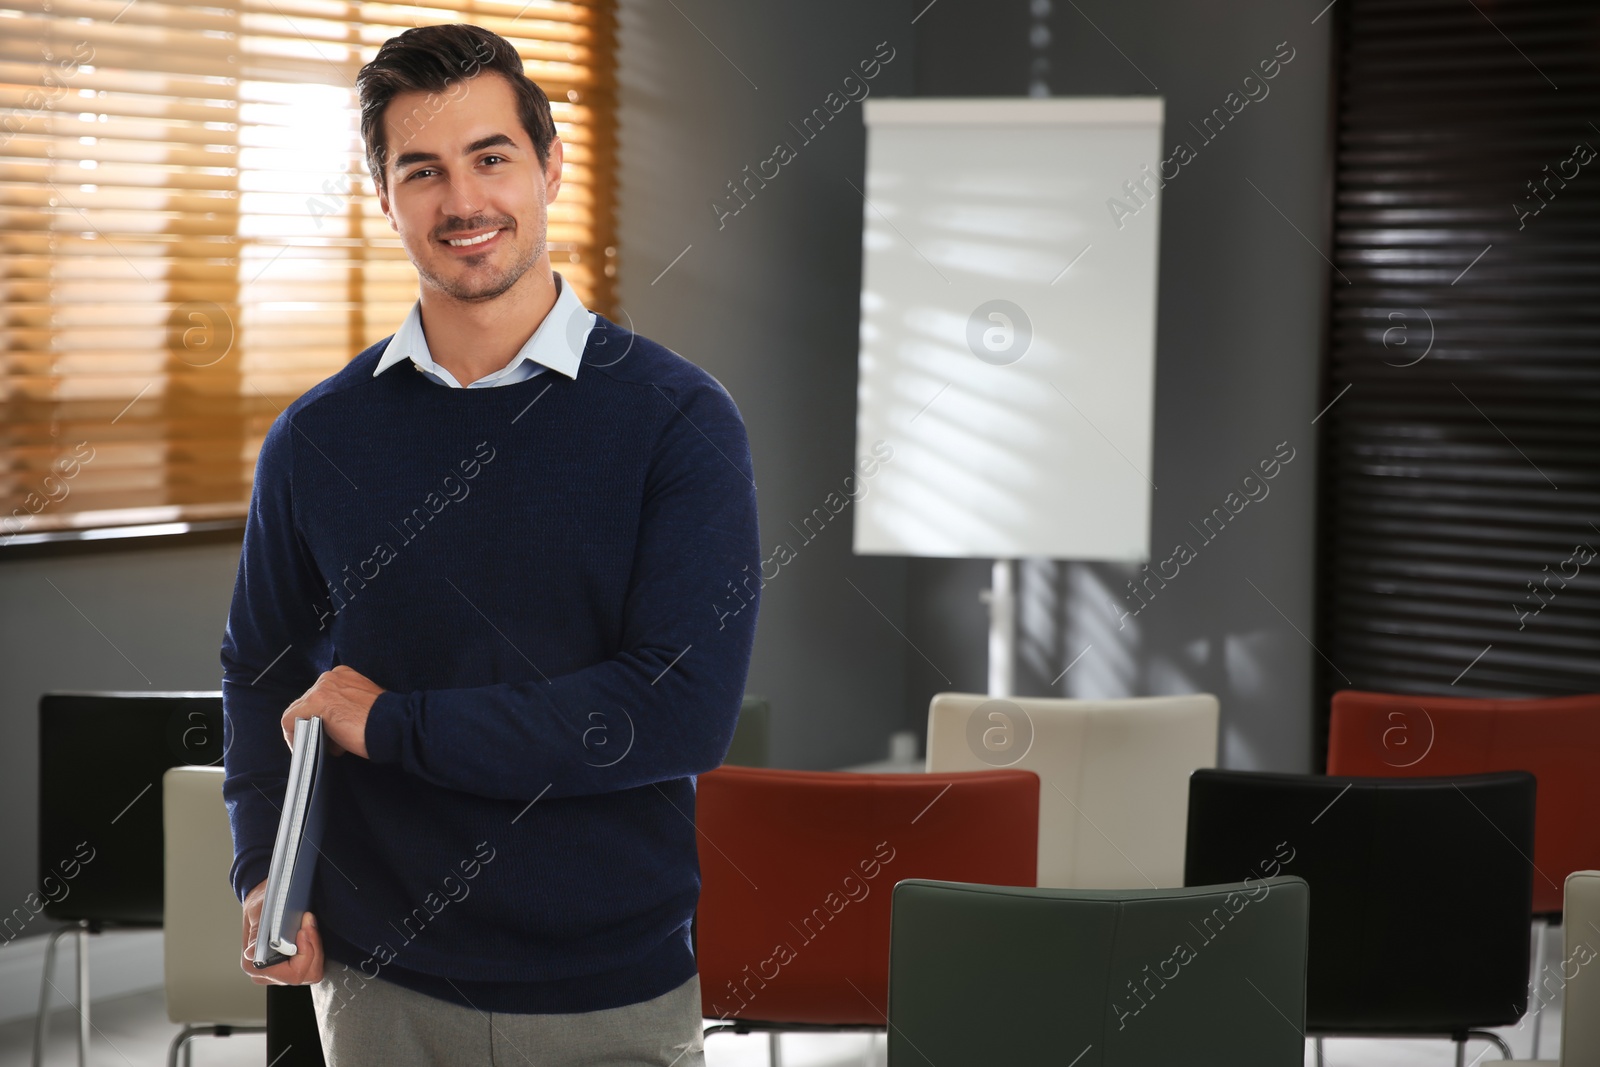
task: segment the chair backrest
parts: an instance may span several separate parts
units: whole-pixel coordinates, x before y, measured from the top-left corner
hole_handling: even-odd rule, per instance
[[[221,694],[216,692],[44,693],[39,703],[39,867],[45,915],[59,921],[159,926],[163,917],[161,775],[171,767],[192,764],[221,766],[223,747]]]
[[[746,694],[743,699],[740,712],[724,763],[734,765],[764,767],[769,764],[770,737],[770,702],[764,697]]]
[[[1310,884],[1313,900],[1307,1016],[1309,1029],[1326,1034],[1414,1033],[1435,1035],[1515,1023],[1527,1005],[1535,781],[1527,772],[1444,778],[1382,779],[1208,770],[1195,772],[1191,782],[1185,879],[1193,885],[1283,874],[1299,875]]]
[[[1374,776],[1431,776],[1472,774],[1506,770],[1526,770],[1537,776],[1539,793],[1533,861],[1542,876],[1535,876],[1533,908],[1539,914],[1560,913],[1562,906],[1561,882],[1573,871],[1600,868],[1600,773],[1600,694],[1546,699],[1485,699],[1403,695],[1347,690],[1333,695],[1329,741],[1328,774]]]
[[[1020,889],[908,879],[895,886],[890,974],[889,1062],[922,1067],[989,1067],[993,1064],[1051,1064],[1102,1067],[1189,1063],[1298,1067],[1303,1064],[1309,896],[1304,880],[1280,877],[1243,884],[1156,890]]]
[[[1557,974],[1541,976],[1541,998],[1556,994],[1564,985],[1564,1000],[1562,1017],[1561,1064],[1566,1067],[1600,1064],[1600,869],[1570,873],[1565,880],[1563,929],[1565,941],[1564,959],[1556,966]]]
[[[1120,888],[1175,887],[1183,884],[1184,834],[1190,772],[1216,766],[1219,706],[1211,694],[1093,701],[1049,698],[997,698],[965,693],[939,693],[930,704],[926,766],[929,771],[947,772],[1003,766],[1034,771],[1041,778],[1037,884],[1045,887]]]
[[[221,787],[225,771],[219,767],[176,767],[163,774],[165,847],[165,907],[164,954],[166,1002],[169,1021],[182,1024],[218,1023],[243,1026],[266,1025],[266,988],[253,984],[240,966],[242,911],[228,878],[234,856],[231,829]]]
[[[697,952],[705,1017],[844,1025],[885,1025],[891,886],[904,877],[925,877],[1031,886],[1035,877],[1039,782],[1033,773],[1011,770],[939,775],[788,771],[724,766],[699,777],[696,808],[702,887],[696,923]]]

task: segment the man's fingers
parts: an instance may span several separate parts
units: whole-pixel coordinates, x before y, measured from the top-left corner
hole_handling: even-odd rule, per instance
[[[318,982],[322,979],[324,963],[323,949],[312,912],[305,912],[302,918],[302,927],[296,938],[304,964],[300,977],[301,982],[307,984]]]
[[[255,967],[252,961],[258,940],[261,935],[260,915],[263,907],[266,882],[264,879],[246,895],[243,906],[243,945],[240,958],[240,965],[253,984],[260,985],[273,984],[263,976],[263,970]]]
[[[282,968],[281,980],[283,984],[294,985],[310,984],[320,980],[322,969],[322,953],[320,941],[315,928],[313,916],[308,912],[303,915],[300,929],[296,933],[296,955],[288,961],[277,966]]]
[[[302,917],[301,927],[296,934],[297,954],[289,959],[265,968],[257,968],[252,961],[258,934],[258,922],[250,923],[241,957],[241,966],[254,985],[299,985],[317,983],[324,975],[324,953],[313,915],[307,911]]]
[[[302,924],[296,935],[297,953],[288,960],[263,969],[255,969],[252,980],[259,984],[304,985],[320,981],[323,971],[323,950],[316,930],[314,917],[308,912],[302,918]]]
[[[258,936],[258,924],[256,915],[251,908],[246,907],[244,914],[243,944],[240,959],[240,966],[255,984],[265,984],[257,979],[257,971],[250,962]]]
[[[300,702],[297,700],[288,707],[280,721],[280,728],[286,742],[292,749],[293,741],[294,721],[296,717],[293,713]]]

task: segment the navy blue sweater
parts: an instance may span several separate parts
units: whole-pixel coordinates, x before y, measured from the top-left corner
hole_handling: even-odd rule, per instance
[[[373,377],[386,337],[298,399],[270,427],[258,459],[243,551],[222,649],[227,804],[236,848],[231,881],[240,900],[267,875],[290,759],[279,719],[325,670],[344,663],[384,687],[366,724],[367,759],[349,753],[328,760],[329,821],[317,866],[312,906],[328,957],[358,968],[345,998],[374,976],[483,1010],[575,1013],[636,1003],[673,989],[696,973],[688,929],[699,894],[693,776],[719,765],[731,741],[746,679],[761,586],[755,485],[745,428],[732,398],[713,377],[667,348],[598,316],[575,379],[551,372],[495,389],[447,389],[401,363]]]

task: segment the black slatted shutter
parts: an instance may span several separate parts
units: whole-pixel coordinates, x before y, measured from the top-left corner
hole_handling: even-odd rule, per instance
[[[1600,5],[1590,0],[1349,0],[1339,5],[1339,68],[1330,349],[1324,401],[1319,593],[1323,696],[1340,687],[1461,696],[1535,696],[1600,691]],[[1318,735],[1326,739],[1325,698]]]

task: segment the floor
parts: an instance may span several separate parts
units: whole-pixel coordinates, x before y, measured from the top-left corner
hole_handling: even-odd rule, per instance
[[[166,1067],[169,1044],[181,1027],[167,1020],[163,990],[155,989],[92,1002],[90,1064],[94,1067]],[[265,1034],[246,1034],[220,1038],[199,1038],[194,1044],[192,1067],[265,1067]],[[52,1012],[43,1063],[49,1067],[77,1067],[77,1009],[63,1003]],[[31,1063],[34,1023],[32,1016],[0,1025],[0,1066],[25,1067]]]
[[[167,1020],[162,991],[153,990],[95,1002],[91,1015],[93,1026],[90,1063],[95,1067],[164,1067],[168,1047],[178,1027]],[[1326,1045],[1326,1067],[1450,1067],[1454,1062],[1453,1046],[1443,1041],[1329,1040]],[[884,1067],[885,1043],[881,1036],[792,1034],[782,1038],[782,1067]],[[220,1038],[200,1038],[194,1043],[193,1067],[265,1067],[265,1035],[249,1034]],[[707,1042],[706,1067],[768,1067],[767,1037],[718,1034]],[[76,1010],[64,1005],[53,1013],[45,1067],[76,1067]],[[31,1018],[0,1025],[0,1067],[26,1067],[31,1061],[33,1023]],[[1558,1005],[1545,1012],[1540,1053],[1543,1059],[1555,1059],[1560,1027]],[[1532,1018],[1525,1018],[1523,1026],[1499,1030],[1519,1059],[1531,1056]],[[1475,1041],[1468,1049],[1467,1063],[1492,1064],[1498,1057],[1489,1044]],[[1315,1063],[1308,1043],[1306,1065]]]

